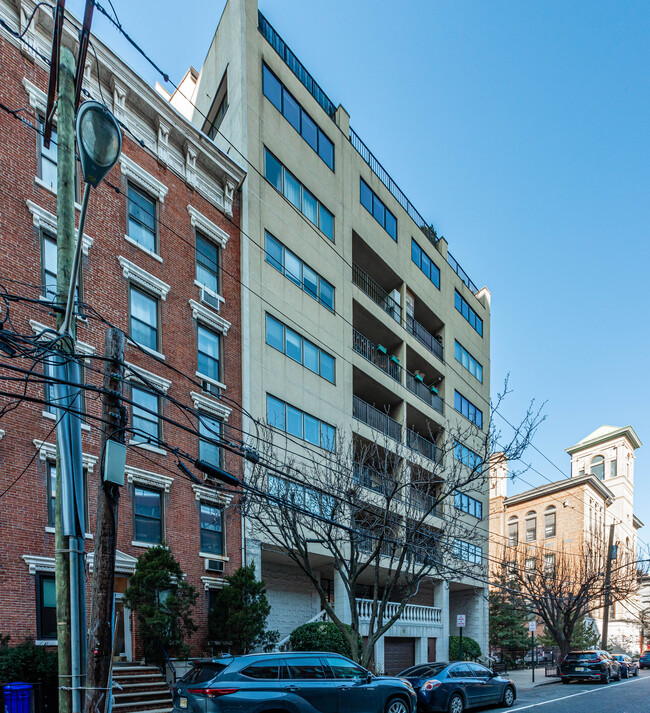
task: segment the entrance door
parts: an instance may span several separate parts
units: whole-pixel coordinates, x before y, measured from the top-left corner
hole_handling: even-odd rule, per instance
[[[415,639],[404,637],[385,637],[384,642],[384,665],[387,675],[394,675],[398,673],[415,664]]]
[[[124,606],[123,598],[123,594],[115,593],[115,634],[114,653],[116,659],[121,660],[132,661],[131,622],[131,611]]]

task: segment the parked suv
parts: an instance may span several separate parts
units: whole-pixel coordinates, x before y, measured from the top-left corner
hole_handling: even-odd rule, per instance
[[[398,678],[375,676],[352,661],[340,655],[320,652],[285,652],[287,653],[255,654],[194,661],[192,669],[172,687],[173,713],[263,713],[285,709],[289,713],[416,713],[416,693],[409,682]]]
[[[613,659],[609,653],[601,650],[593,650],[591,651],[573,651],[566,655],[560,666],[561,679],[563,684],[568,683],[573,679],[595,679],[607,684],[612,680],[621,680],[621,667],[619,662]]]
[[[644,652],[641,656],[639,660],[639,667],[642,669],[646,668],[650,668],[650,650]]]

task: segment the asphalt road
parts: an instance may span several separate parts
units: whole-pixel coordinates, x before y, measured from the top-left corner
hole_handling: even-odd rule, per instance
[[[525,690],[519,690],[517,700],[510,711],[531,711],[531,713],[650,713],[650,670],[639,671],[639,676],[606,685],[599,683],[584,683],[574,682],[568,685],[556,684],[540,686]],[[502,707],[490,710],[506,710]]]

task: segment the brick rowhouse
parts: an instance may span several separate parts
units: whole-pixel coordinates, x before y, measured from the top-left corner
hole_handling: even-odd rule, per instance
[[[128,371],[124,395],[147,406],[152,399],[138,373],[166,395],[220,423],[233,440],[241,438],[240,278],[239,191],[245,172],[93,36],[98,58],[89,59],[83,85],[97,100],[103,99],[125,127],[122,158],[91,197],[84,238],[82,299],[108,321],[145,346],[144,351],[127,341],[126,360],[133,368]],[[241,563],[241,524],[236,495],[214,483],[192,484],[177,467],[177,457],[168,449],[129,434],[125,486],[121,488],[115,580],[116,606],[122,616],[121,598],[138,556],[157,540],[167,544],[199,594],[193,617],[200,628],[189,643],[193,654],[207,651],[207,617],[211,594]],[[0,493],[7,491],[0,499],[0,632],[16,643],[29,634],[45,646],[51,644],[54,552],[50,470],[56,455],[55,418],[42,404],[24,401],[0,420]],[[42,150],[40,134],[5,111],[0,111],[0,280],[9,292],[34,300],[47,297],[56,224],[55,154]],[[44,117],[49,67],[25,44],[0,27],[0,101],[33,125]],[[82,434],[90,520],[86,542],[89,595],[99,464],[100,423],[89,416],[101,416],[101,397],[88,391],[85,404],[88,417]],[[88,354],[84,375],[86,383],[100,388],[102,362],[91,357],[103,355],[105,325],[89,311],[78,323],[78,350]],[[143,435],[159,430],[163,442],[199,457],[200,435],[154,417],[130,408],[129,426],[141,425]],[[11,328],[22,334],[38,334],[43,326],[53,327],[56,319],[46,304],[11,302]],[[23,39],[49,57],[52,17],[40,8]],[[133,616],[120,617],[118,653],[129,660],[141,654]],[[0,17],[20,32],[35,4],[0,1]],[[158,400],[160,415],[197,430],[199,423],[162,396]],[[236,476],[242,472],[241,457],[223,451],[221,465]],[[5,381],[16,374],[1,370],[2,391],[20,391],[26,384]],[[76,52],[76,33],[66,22],[63,43]],[[26,396],[43,398],[43,385],[27,383]],[[205,442],[201,457],[217,457]]]

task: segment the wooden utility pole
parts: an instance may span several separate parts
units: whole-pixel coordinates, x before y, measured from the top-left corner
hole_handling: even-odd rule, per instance
[[[119,486],[103,480],[106,445],[109,440],[125,443],[125,428],[127,424],[127,411],[122,401],[125,339],[124,333],[114,328],[108,328],[105,338],[105,360],[103,386],[103,396],[100,476],[101,480],[98,490],[90,621],[88,632],[88,657],[85,706],[85,713],[103,713],[106,709],[113,651],[113,611],[114,577],[117,537]]]
[[[614,540],[614,530],[615,526],[613,522],[610,526],[608,543],[604,590],[604,603],[603,622],[602,639],[601,646],[603,650],[607,650],[608,629],[609,617],[609,612],[611,604],[610,590],[611,586],[611,579],[612,559]]]
[[[75,87],[75,62],[72,53],[63,46],[60,50],[57,136],[57,304],[64,309],[69,288],[75,248],[75,203],[74,198],[75,176],[75,120],[74,109]],[[62,482],[60,460],[57,456],[56,480],[55,545],[55,572],[59,684],[59,713],[71,713],[72,702],[71,691],[71,636],[69,540],[63,533],[62,496]],[[57,327],[61,327],[64,315],[62,309],[57,314]]]

